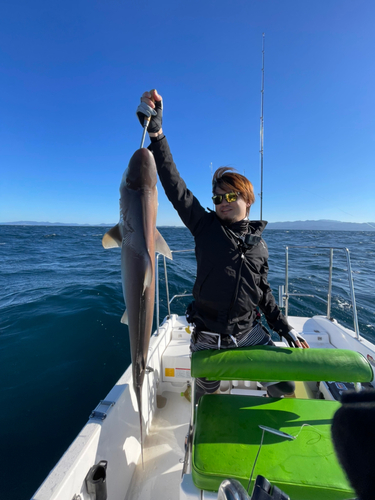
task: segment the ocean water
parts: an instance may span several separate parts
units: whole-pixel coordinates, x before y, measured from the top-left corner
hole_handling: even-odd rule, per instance
[[[104,250],[101,245],[101,239],[106,229],[101,227],[27,226],[0,226],[0,456],[2,467],[0,497],[9,500],[29,499],[85,424],[91,412],[106,395],[130,363],[129,345],[127,327],[119,323],[124,307],[120,277],[120,249]],[[375,236],[370,232],[280,231],[266,229],[264,233],[270,252],[269,279],[277,300],[279,285],[285,282],[285,246],[306,245],[344,247],[350,248],[360,331],[364,337],[375,343]],[[329,251],[321,249],[290,249],[289,268],[289,288],[290,292],[311,293],[327,298]],[[346,326],[353,329],[352,313],[344,253],[335,250],[334,257],[332,316]],[[170,296],[191,291],[195,275],[195,261],[193,252],[174,255],[174,262],[167,265]],[[186,228],[164,228],[159,228],[172,250],[193,248],[193,239]],[[325,314],[326,305],[310,298],[295,298],[290,301],[289,315]],[[179,298],[172,302],[172,312],[183,314],[189,299]],[[167,309],[164,282],[161,278],[160,319],[166,315]]]

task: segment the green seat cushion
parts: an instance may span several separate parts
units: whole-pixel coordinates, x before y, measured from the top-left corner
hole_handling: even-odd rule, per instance
[[[335,412],[340,406],[338,402],[321,400],[299,400],[292,398],[265,398],[253,396],[219,395],[205,395],[200,399],[197,411],[192,453],[192,475],[194,483],[200,489],[217,491],[222,481],[227,478],[238,479],[246,489],[262,436],[261,424],[295,436],[300,433],[294,441],[265,432],[263,443],[254,472],[252,483],[249,491],[252,492],[254,480],[259,473],[287,493],[292,500],[330,500],[354,498],[354,494],[338,462],[332,445],[330,432],[331,420]],[[301,428],[304,423],[308,426]]]
[[[286,348],[271,346],[254,346],[228,350],[202,350],[192,354],[191,372],[193,377],[205,377],[210,380],[241,380],[274,381],[286,380],[301,381],[315,381],[328,380],[346,382],[371,382],[373,378],[373,371],[367,360],[358,352],[340,349],[306,349]]]

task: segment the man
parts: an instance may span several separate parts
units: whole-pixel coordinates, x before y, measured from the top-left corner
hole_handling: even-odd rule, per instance
[[[142,126],[146,115],[151,118],[148,128],[151,143],[149,148],[154,154],[159,177],[168,198],[195,239],[195,250],[197,262],[197,275],[193,290],[194,301],[189,306],[187,312],[188,322],[195,324],[190,346],[193,352],[203,349],[229,349],[253,345],[274,345],[269,334],[262,326],[259,320],[258,307],[263,312],[270,327],[294,347],[309,348],[305,339],[293,330],[277,306],[267,279],[268,269],[268,250],[261,234],[267,223],[263,221],[250,221],[247,217],[255,200],[252,184],[243,176],[226,167],[219,168],[214,174],[212,186],[215,211],[206,211],[186,186],[175,165],[165,136],[162,129],[162,97],[154,90],[143,94],[137,114]],[[294,392],[294,382],[281,382],[267,386],[268,394],[274,397]],[[218,390],[220,382],[197,379],[197,386],[201,393],[211,393]]]

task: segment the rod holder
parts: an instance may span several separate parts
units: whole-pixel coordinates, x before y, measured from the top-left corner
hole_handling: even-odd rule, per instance
[[[85,479],[86,487],[87,491],[90,496],[90,500],[107,500],[107,488],[106,477],[107,461],[102,460],[98,463],[90,468]]]

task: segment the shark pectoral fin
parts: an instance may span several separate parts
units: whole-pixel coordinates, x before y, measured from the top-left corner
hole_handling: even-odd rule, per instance
[[[128,325],[128,314],[126,309],[121,319],[121,323]]]
[[[122,237],[120,231],[119,224],[117,224],[117,225],[113,227],[103,236],[102,240],[102,244],[105,249],[119,247],[123,246],[122,245]]]
[[[155,234],[155,250],[159,253],[163,255],[171,260],[173,260],[172,253],[168,245],[162,236],[157,229],[155,229],[156,233]]]

